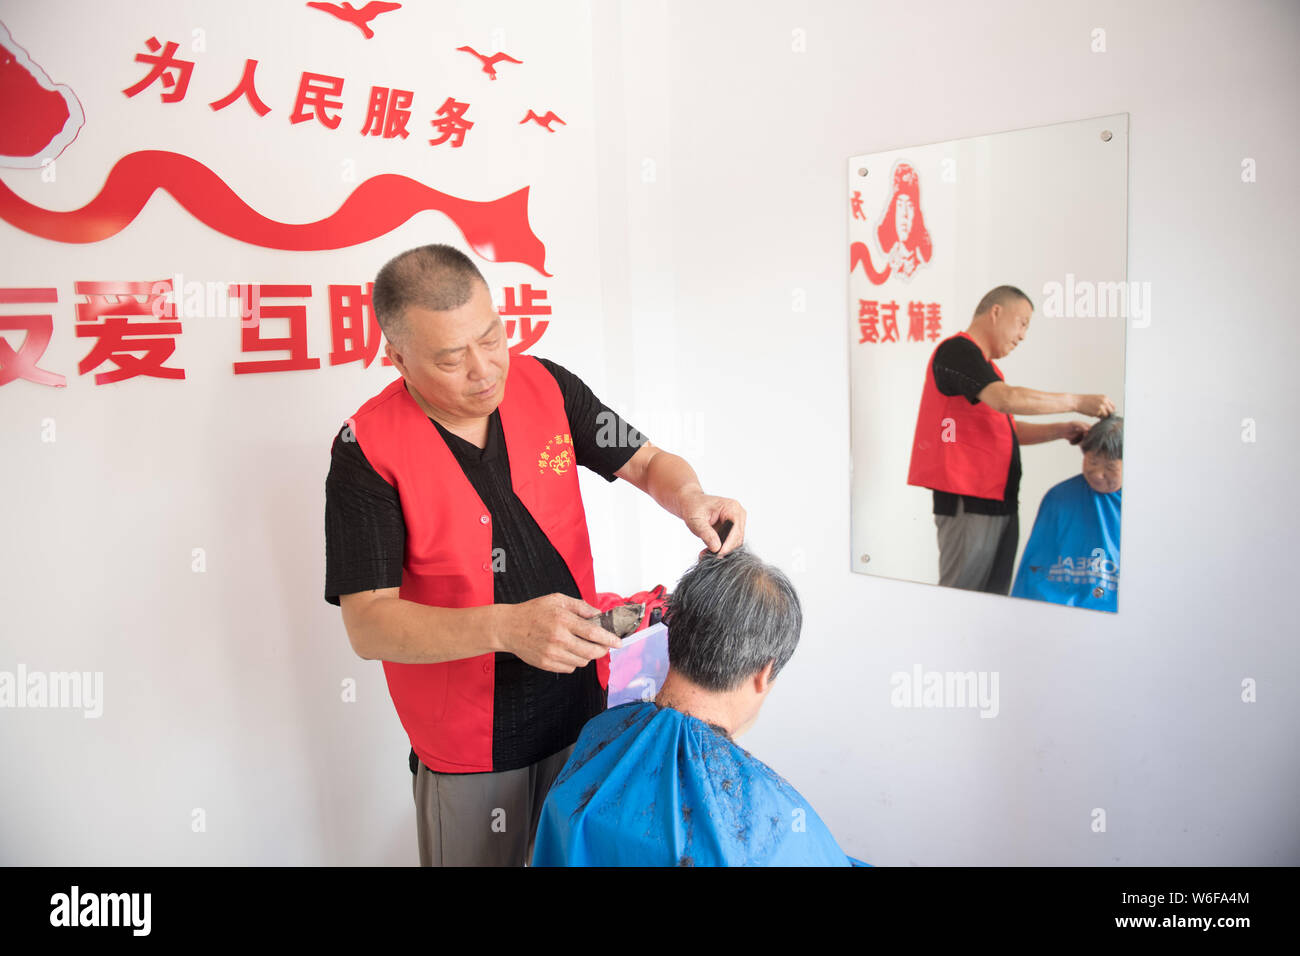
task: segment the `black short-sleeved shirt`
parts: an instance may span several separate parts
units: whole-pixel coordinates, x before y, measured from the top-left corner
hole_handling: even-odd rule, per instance
[[[950,396],[963,395],[972,405],[979,404],[978,394],[988,385],[1002,380],[976,343],[960,335],[941,343],[935,352],[932,365],[937,389],[943,394]],[[1018,495],[1021,473],[1019,446],[1014,427],[1007,415],[1012,434],[1012,451],[1003,500],[988,499],[934,490],[933,514],[952,516],[956,514],[958,499],[962,501],[966,513],[993,515],[1009,515],[1018,513]]]
[[[375,471],[345,426],[334,441],[326,488],[326,600],[338,606],[342,594],[401,586],[405,543],[405,525],[398,492]],[[495,659],[492,763],[495,771],[518,769],[543,759],[574,743],[583,725],[606,707],[606,693],[600,686],[594,665],[579,668],[567,675],[536,669],[511,653],[497,652]],[[564,560],[514,493],[499,411],[490,415],[486,446],[481,449],[433,422],[491,515],[492,548],[511,557],[494,576],[494,603],[516,604],[555,592],[582,597]],[[560,385],[577,463],[613,482],[617,472],[648,439],[602,403],[578,377],[553,361],[538,359]],[[417,763],[413,749],[409,758],[413,772]],[[609,442],[610,434],[626,440]]]

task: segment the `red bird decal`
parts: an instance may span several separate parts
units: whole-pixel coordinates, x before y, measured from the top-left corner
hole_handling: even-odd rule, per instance
[[[380,14],[400,9],[402,4],[393,2],[380,2],[376,0],[358,9],[347,2],[340,4],[321,2],[309,2],[305,4],[310,8],[321,10],[358,27],[367,39],[373,38],[374,34],[368,23]]]
[[[556,132],[551,128],[550,123],[554,122],[558,122],[562,125],[568,125],[559,116],[550,110],[543,116],[538,116],[534,111],[530,109],[524,119],[520,121],[520,125],[532,120],[547,129],[548,132]]]
[[[487,73],[492,81],[497,79],[495,64],[503,60],[518,64],[524,63],[502,52],[498,52],[489,57],[481,54],[468,45],[456,48],[457,50],[470,53],[477,57],[483,64],[483,72]]]

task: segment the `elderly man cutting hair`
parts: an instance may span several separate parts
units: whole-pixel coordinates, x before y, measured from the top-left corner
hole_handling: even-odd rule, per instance
[[[724,557],[706,552],[673,590],[665,618],[669,631],[669,671],[657,699],[614,707],[588,722],[544,804],[533,856],[533,865],[851,865],[824,823],[790,783],[732,741],[753,724],[776,676],[792,656],[799,639],[802,618],[798,597],[787,578],[741,546]]]
[[[577,375],[550,360],[509,351],[507,332],[482,275],[469,256],[447,245],[430,245],[403,252],[380,269],[371,295],[389,359],[401,374],[353,414],[334,440],[326,486],[326,600],[340,607],[348,639],[360,658],[382,661],[391,697],[411,746],[408,763],[417,815],[418,854],[422,865],[524,865],[545,793],[586,721],[607,707],[608,649],[620,639],[597,623],[594,565],[577,470],[584,466],[610,482],[622,478],[678,517],[710,548],[725,554],[743,541],[745,511],[735,500],[705,494],[689,462],[654,446],[604,405]],[[723,519],[732,526],[725,541],[711,527]]]

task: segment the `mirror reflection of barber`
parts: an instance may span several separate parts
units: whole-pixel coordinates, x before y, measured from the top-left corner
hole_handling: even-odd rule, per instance
[[[1008,384],[995,363],[1023,343],[1030,326],[1034,303],[1019,288],[1003,285],[988,292],[977,305],[969,328],[940,342],[927,365],[907,484],[931,489],[938,544],[940,585],[1008,595],[1019,541],[1018,498],[1021,475],[1020,446],[1062,439],[1076,445],[1090,427],[1084,422],[1020,423],[1015,417],[1073,412],[1098,418],[1114,414],[1115,405],[1106,395],[1049,392]]]

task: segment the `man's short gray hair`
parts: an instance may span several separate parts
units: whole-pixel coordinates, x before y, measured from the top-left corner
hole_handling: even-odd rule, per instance
[[[717,693],[733,690],[773,661],[773,678],[792,657],[800,636],[802,617],[800,602],[791,582],[779,569],[765,564],[742,545],[723,557],[707,551],[681,578],[670,596],[664,619],[669,630],[668,643],[670,665],[694,684]]]
[[[1009,285],[1001,285],[991,290],[982,297],[975,310],[974,315],[978,316],[989,312],[993,305],[1009,306],[1015,299],[1022,299],[1030,305],[1031,311],[1033,307],[1032,300],[1019,288]]]
[[[1080,443],[1082,451],[1086,453],[1094,452],[1102,457],[1118,460],[1122,460],[1123,427],[1123,417],[1112,415],[1096,422],[1088,431]]]
[[[409,250],[393,258],[380,269],[372,288],[372,306],[376,319],[389,343],[399,347],[408,332],[406,325],[406,310],[412,306],[434,311],[447,311],[465,305],[473,294],[476,282],[486,284],[479,269],[466,254],[452,246],[441,244],[432,244]]]

